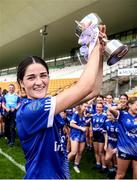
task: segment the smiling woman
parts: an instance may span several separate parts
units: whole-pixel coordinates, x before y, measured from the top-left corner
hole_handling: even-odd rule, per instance
[[[44,60],[36,56],[30,57],[27,58],[20,63],[17,70],[17,80],[20,86],[26,92],[27,98],[22,99],[22,103],[17,113],[17,126],[18,132],[23,149],[25,154],[26,160],[26,173],[25,178],[27,179],[31,178],[36,179],[70,179],[69,172],[68,161],[66,149],[62,140],[63,133],[61,124],[62,120],[59,113],[63,111],[67,108],[74,105],[82,100],[87,96],[90,98],[94,97],[100,90],[102,79],[102,75],[103,63],[102,59],[103,50],[102,39],[105,35],[105,33],[100,32],[100,36],[89,58],[86,68],[82,74],[80,80],[76,84],[60,93],[54,97],[46,97],[48,88],[49,80],[49,72],[48,67]]]
[[[18,67],[17,78],[17,80],[19,84],[21,89],[25,90],[26,93],[28,98],[34,99],[37,98],[45,97],[47,91],[49,80],[49,72],[47,64],[40,58],[35,56],[31,57],[29,57],[24,60]],[[25,83],[25,88],[24,86]]]

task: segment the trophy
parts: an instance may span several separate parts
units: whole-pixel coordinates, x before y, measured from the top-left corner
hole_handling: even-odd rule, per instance
[[[80,50],[80,54],[84,56],[85,60],[87,60],[97,41],[99,33],[99,29],[98,26],[102,24],[104,24],[103,23],[100,17],[95,13],[91,13],[86,16],[79,22],[80,21],[75,21],[77,25],[75,34],[79,37],[78,44],[82,45],[81,46]],[[104,38],[103,39],[104,44],[105,42],[105,46],[104,55],[106,56],[107,60],[107,64],[110,66],[116,63],[127,54],[128,50],[128,46],[123,44],[119,41],[121,40],[114,39],[112,40],[108,40]]]

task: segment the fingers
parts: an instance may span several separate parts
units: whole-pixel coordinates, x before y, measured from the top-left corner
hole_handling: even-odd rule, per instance
[[[100,25],[99,28],[99,38],[101,38],[104,39],[102,38],[107,39],[106,30],[106,26],[104,25]]]
[[[104,25],[99,25],[99,41],[102,47],[103,52],[106,44],[107,39],[106,30],[106,26]]]
[[[106,33],[106,25],[99,25],[99,28],[100,32],[104,33],[105,35]]]

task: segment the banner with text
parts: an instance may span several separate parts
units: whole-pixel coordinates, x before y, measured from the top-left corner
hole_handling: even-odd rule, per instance
[[[137,68],[125,68],[123,69],[118,69],[118,76],[126,76],[133,75],[137,75]]]

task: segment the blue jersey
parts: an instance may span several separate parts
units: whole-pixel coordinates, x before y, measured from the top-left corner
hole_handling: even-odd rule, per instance
[[[88,106],[85,111],[85,114],[88,114],[88,116],[84,118],[90,122],[86,123],[86,125],[87,127],[90,127],[90,123],[91,123],[91,118],[94,111],[93,111],[93,107],[92,106]],[[89,120],[90,120],[90,121]]]
[[[93,106],[91,105],[90,107],[89,105],[86,109],[86,113],[88,113],[92,115],[94,112]]]
[[[118,119],[119,124],[118,129],[119,127],[118,132],[118,141],[117,146],[119,151],[120,150],[122,152],[132,156],[136,156],[137,158],[137,122],[135,122],[135,119],[137,119],[137,114],[136,116],[132,116],[129,112],[125,111],[120,111],[119,120]]]
[[[103,131],[106,132],[107,132],[108,138],[108,146],[112,146],[110,147],[115,148],[117,147],[117,143],[118,129],[118,121],[114,121],[107,119],[104,124],[104,126]]]
[[[26,174],[24,178],[27,179],[69,179],[69,173],[68,160],[66,150],[64,147],[64,141],[62,135],[61,129],[64,124],[60,123],[60,116],[54,116],[55,108],[55,97],[49,97],[45,98],[34,100],[24,98],[20,107],[17,112],[16,119],[17,117],[17,128],[22,147],[24,151],[26,160]]]
[[[86,133],[80,130],[81,129],[74,128],[70,126],[70,135],[71,139],[76,140],[80,142],[84,142],[86,139]],[[85,127],[86,125],[85,119],[86,120],[84,116],[84,114],[81,118],[79,115],[77,111],[75,113],[74,111],[71,121],[72,122],[78,125],[79,126]]]
[[[59,135],[60,133],[61,141],[62,145],[64,150],[66,150],[67,142],[66,136],[64,132],[64,127],[67,123],[65,120],[67,119],[63,119],[60,114],[56,115],[55,117],[58,129]]]
[[[66,114],[68,121],[71,121],[72,116],[74,112],[73,113],[73,108],[69,108],[71,109],[66,109]]]
[[[103,129],[104,124],[106,119],[107,119],[107,117],[105,113],[97,114],[97,113],[93,115],[92,118],[92,126],[93,132],[98,131],[102,131]]]
[[[10,108],[16,108],[17,106],[20,101],[19,95],[18,97],[15,93],[12,94],[8,93],[4,96],[3,101],[5,104],[6,108],[12,109]]]

